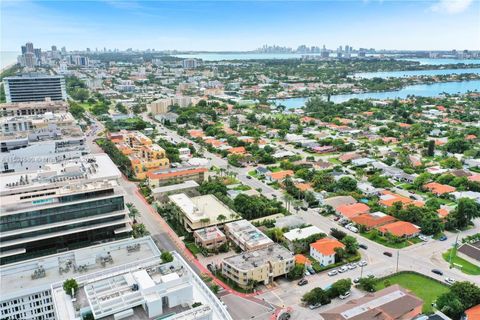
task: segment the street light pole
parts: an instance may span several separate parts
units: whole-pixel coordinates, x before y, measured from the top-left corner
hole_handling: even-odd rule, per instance
[[[397,256],[396,269],[396,273],[398,273],[399,263],[399,256],[400,250],[397,250]]]

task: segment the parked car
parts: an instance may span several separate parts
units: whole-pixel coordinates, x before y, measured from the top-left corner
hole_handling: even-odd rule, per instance
[[[333,270],[329,272],[328,271],[328,276],[334,276],[338,274],[338,271],[337,270]]]
[[[363,267],[367,265],[367,262],[364,260],[363,260],[359,262],[358,265],[358,266]]]
[[[317,304],[310,305],[308,306],[310,310],[313,310],[319,308],[321,305],[321,303],[317,303]]]
[[[343,300],[344,299],[348,298],[351,294],[351,293],[352,292],[348,291],[344,294],[339,296],[339,298]]]
[[[448,239],[447,238],[445,235],[442,235],[439,239],[440,241],[444,241]]]
[[[353,281],[354,284],[358,284],[360,282],[360,278],[358,277],[356,278],[354,278]]]
[[[359,248],[361,248],[365,250],[369,249],[368,248],[368,246],[364,244],[359,244]]]
[[[349,226],[348,228],[347,226],[347,229],[355,233],[358,233],[358,229],[357,228],[353,226]]]
[[[423,235],[419,235],[419,237],[418,235],[419,239],[425,242],[426,242],[430,239],[429,238]]]
[[[351,270],[355,269],[357,267],[355,263],[349,263],[351,264],[347,265],[348,269]]]
[[[336,221],[340,220],[340,217],[339,216],[335,216],[333,220]]]
[[[382,253],[385,254],[383,255],[390,257],[391,257],[394,255],[390,252],[386,251]]]
[[[434,273],[438,275],[443,275],[443,272],[441,270],[437,269],[432,269],[432,271],[431,269],[432,273]]]
[[[312,266],[310,265],[309,265],[305,267],[307,268],[307,269],[312,275],[316,273]]]
[[[343,266],[339,268],[338,271],[338,272],[343,273],[347,271],[348,271],[348,267],[347,266]]]
[[[252,177],[248,175],[245,177],[248,179],[252,179]]]
[[[297,282],[298,286],[303,286],[307,284],[308,284],[308,280],[304,278],[303,278],[299,281]]]
[[[455,279],[448,277],[446,279],[445,277],[445,282],[450,285],[453,285],[456,281]]]

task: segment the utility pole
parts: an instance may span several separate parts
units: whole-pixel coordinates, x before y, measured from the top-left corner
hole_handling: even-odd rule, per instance
[[[456,228],[457,233],[455,242],[452,249],[451,248],[449,259],[449,267],[451,270],[452,266],[453,252],[456,251],[457,247],[458,239],[460,231],[457,229]]]
[[[399,263],[399,256],[400,250],[397,250],[397,256],[396,269],[396,273],[398,273]]]
[[[363,267],[364,267],[362,263],[361,268],[360,280],[363,276]]]

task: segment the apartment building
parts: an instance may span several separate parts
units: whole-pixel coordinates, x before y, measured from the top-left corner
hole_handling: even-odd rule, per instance
[[[137,179],[145,179],[149,171],[164,169],[168,168],[170,163],[168,158],[166,156],[165,150],[156,144],[153,143],[152,140],[142,133],[138,131],[129,131],[123,130],[117,133],[113,133],[109,134],[109,138],[123,154],[127,156],[130,160],[132,169]]]
[[[251,223],[247,220],[239,220],[225,224],[225,231],[228,237],[233,243],[239,247],[244,251],[256,250],[273,244],[273,241]]]
[[[173,168],[158,170],[153,170],[146,173],[148,183],[151,188],[156,188],[162,186],[169,185],[173,183],[177,184],[185,182],[190,180],[194,181],[200,185],[205,179],[208,169],[203,167],[191,167]]]
[[[222,260],[222,274],[235,282],[242,288],[251,288],[254,283],[261,283],[266,285],[270,283],[277,277],[285,275],[294,268],[294,254],[279,244],[275,244],[256,250],[242,253]]]
[[[169,200],[178,207],[181,213],[185,229],[190,232],[207,227],[218,225],[222,225],[231,221],[237,220],[239,216],[237,213],[224,204],[213,195],[209,194],[190,198],[183,193],[180,194],[170,195]]]
[[[2,174],[0,188],[0,201],[2,205],[0,209],[0,263],[4,264],[73,248],[89,245],[97,241],[112,240],[128,236],[131,230],[127,213],[124,203],[124,190],[119,186],[120,172],[107,155],[100,154],[82,157],[78,159],[45,165],[41,170]]]
[[[27,102],[5,103],[0,105],[0,114],[3,116],[13,116],[32,115],[36,115],[43,114],[47,112],[53,112],[51,113],[62,112],[68,112],[68,103],[64,101],[53,101],[47,98],[46,101],[36,102]]]
[[[53,101],[60,100],[66,101],[67,99],[65,80],[63,76],[29,73],[31,74],[24,74],[17,76],[7,77],[3,79],[5,91],[6,103],[17,102],[44,101],[48,99]]]
[[[216,226],[195,230],[193,234],[195,240],[195,244],[199,245],[200,247],[205,248],[209,250],[213,250],[221,246],[227,242],[227,239],[224,233]]]
[[[40,260],[36,259],[15,263],[0,267],[0,283],[3,295],[0,299],[0,313],[2,319],[59,319],[80,320],[89,314],[96,319],[149,319],[167,316],[171,319],[194,320],[192,319],[209,320],[231,319],[224,306],[177,252],[172,252],[174,260],[168,263],[162,263],[160,256],[161,252],[150,237],[135,239],[130,238],[46,256]],[[75,279],[79,286],[72,299],[63,289],[63,282],[67,279]],[[193,302],[201,302],[200,306],[193,307]]]

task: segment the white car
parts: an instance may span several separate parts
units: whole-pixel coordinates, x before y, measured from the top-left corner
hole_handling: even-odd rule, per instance
[[[350,269],[346,266],[342,266],[342,267],[338,269],[338,272],[342,273],[347,271]]]
[[[344,299],[348,298],[351,294],[351,293],[352,292],[348,291],[344,294],[339,296],[339,298],[343,300]]]
[[[338,271],[337,270],[333,270],[329,272],[328,273],[329,276],[334,276],[338,274]]]
[[[425,242],[426,242],[430,239],[429,238],[423,235],[419,235],[419,237],[418,235],[419,239]]]
[[[363,267],[367,265],[367,262],[364,260],[363,260],[359,262],[358,265],[358,266]]]
[[[453,285],[456,281],[455,279],[448,277],[446,279],[445,277],[445,282],[450,285]]]
[[[355,263],[350,263],[352,264],[347,265],[348,269],[351,270],[355,269],[357,267]]]

